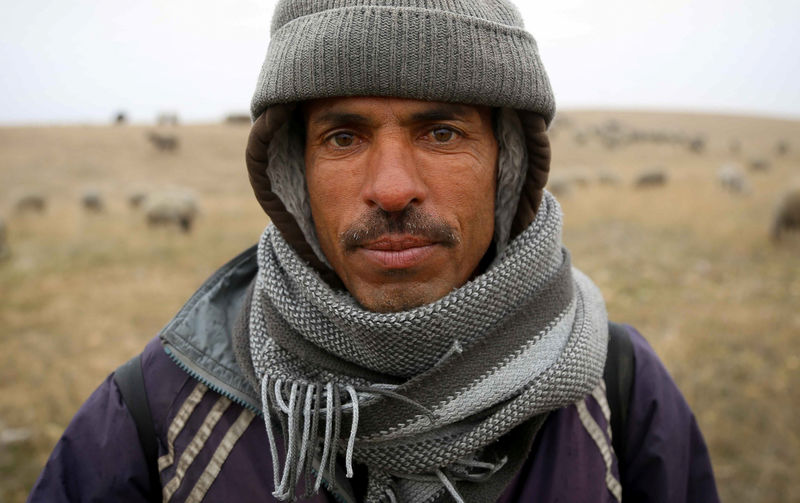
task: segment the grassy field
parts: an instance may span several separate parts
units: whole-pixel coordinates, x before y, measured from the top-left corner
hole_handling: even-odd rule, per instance
[[[746,502],[800,502],[800,416],[800,238],[773,245],[767,234],[777,198],[791,184],[800,181],[800,122],[754,118],[631,112],[563,112],[553,131],[553,177],[570,178],[573,187],[560,197],[565,213],[565,241],[576,265],[589,274],[604,292],[611,318],[633,324],[652,342],[692,405],[709,443],[723,499]],[[139,126],[0,128],[0,214],[6,222],[11,254],[0,262],[0,503],[22,502],[53,446],[79,405],[112,369],[140,350],[214,269],[256,240],[267,221],[250,192],[243,163],[247,126],[221,125],[176,126],[181,145],[176,153],[157,152],[145,139],[149,128]],[[148,228],[140,211],[129,209],[126,198],[135,191],[153,191],[171,187],[193,191],[202,209],[192,234]],[[664,132],[703,141],[702,152],[693,152],[686,143],[646,141],[612,147],[603,142],[597,130],[622,137],[627,131]],[[716,183],[717,169],[727,161],[741,164],[751,187],[747,194],[731,194]],[[659,166],[668,176],[665,186],[638,190],[633,183],[640,170]],[[41,214],[18,213],[13,207],[20,197],[35,192],[47,197],[47,209]],[[80,196],[91,189],[104,195],[106,211],[91,215],[80,208]],[[746,170],[753,158],[769,160],[768,171]],[[788,141],[789,151],[781,155],[775,149],[780,140]],[[617,181],[614,185],[597,182],[600,172]]]

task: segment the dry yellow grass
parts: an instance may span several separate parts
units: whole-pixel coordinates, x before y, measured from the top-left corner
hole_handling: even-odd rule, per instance
[[[767,238],[775,198],[791,181],[800,178],[800,122],[751,118],[628,112],[566,112],[569,121],[554,130],[554,174],[609,171],[621,178],[616,187],[591,181],[561,198],[566,217],[565,240],[576,263],[602,287],[612,319],[635,324],[655,346],[694,408],[711,448],[721,493],[726,500],[761,502],[800,501],[800,483],[794,474],[800,463],[800,420],[796,415],[800,392],[800,239],[776,247]],[[247,127],[225,125],[175,127],[181,143],[177,154],[158,153],[147,143],[145,127],[78,127],[0,128],[0,215],[6,218],[12,255],[0,264],[0,428],[30,428],[28,441],[0,447],[0,501],[22,502],[51,448],[79,405],[110,371],[140,349],[167,321],[207,275],[233,255],[256,240],[266,221],[250,191],[242,163]],[[127,207],[126,197],[135,190],[149,191],[172,186],[190,188],[198,197],[202,214],[190,235],[146,228],[142,214]],[[607,149],[591,134],[585,144],[575,143],[575,133],[606,122],[611,117],[624,126],[705,135],[706,151],[696,155],[683,146],[645,144]],[[738,197],[719,188],[714,177],[720,164],[730,160],[746,161],[752,157],[769,159],[773,167],[764,173],[748,173],[752,191]],[[665,187],[637,191],[631,183],[640,169],[658,165],[666,170],[669,180]],[[49,204],[44,214],[17,214],[13,202],[30,191],[45,194]],[[108,202],[106,212],[94,215],[80,210],[79,197],[87,188],[99,190]],[[790,153],[778,157],[773,147],[780,138],[790,141]],[[739,155],[729,152],[734,138],[742,143]]]

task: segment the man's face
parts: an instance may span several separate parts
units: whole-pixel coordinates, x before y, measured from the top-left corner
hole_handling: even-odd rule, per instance
[[[489,246],[493,235],[497,149],[489,108],[393,98],[350,97],[318,100],[307,103],[304,109],[307,135],[305,150],[306,177],[315,227],[322,250],[348,290],[364,308],[380,312],[400,311],[436,301],[469,280]]]

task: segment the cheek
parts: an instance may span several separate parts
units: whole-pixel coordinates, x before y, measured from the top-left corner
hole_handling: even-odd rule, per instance
[[[459,204],[463,212],[464,237],[472,242],[479,250],[489,246],[494,233],[494,228],[496,181],[496,175],[494,167],[486,168],[481,164],[480,168],[475,169],[473,178],[464,178],[470,182],[463,188],[463,201]]]
[[[308,188],[310,205],[318,237],[322,241],[333,241],[346,224],[346,220],[353,211],[352,205],[357,199],[358,185],[353,174],[341,169],[321,163],[312,165],[307,162],[306,166],[306,183]]]
[[[440,188],[440,206],[444,208],[452,208],[455,212],[454,216],[458,219],[464,233],[477,234],[493,234],[495,190],[495,172],[493,168],[487,168],[482,165],[466,166],[454,175],[452,174],[438,181]]]

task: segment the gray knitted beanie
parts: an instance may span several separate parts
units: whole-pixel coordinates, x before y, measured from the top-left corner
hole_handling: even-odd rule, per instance
[[[522,18],[516,8],[506,0],[281,0],[276,7],[271,28],[271,39],[251,105],[253,120],[271,105],[334,96],[390,96],[511,108],[538,113],[549,124],[555,113],[554,97],[533,37],[524,30]]]

